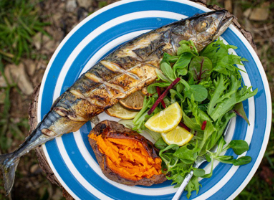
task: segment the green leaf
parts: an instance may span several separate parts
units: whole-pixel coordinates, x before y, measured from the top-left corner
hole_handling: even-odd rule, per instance
[[[221,162],[224,163],[229,164],[233,164],[234,160],[233,156],[229,156],[223,155],[225,156],[219,156],[214,159],[216,159]]]
[[[242,165],[244,165],[250,163],[252,160],[253,159],[249,156],[245,156],[238,158],[238,159],[233,161],[233,165],[237,166]]]
[[[148,93],[152,94],[156,93],[156,86],[161,87],[167,87],[171,84],[167,82],[157,82],[155,83],[154,83],[148,86],[147,89]]]
[[[205,175],[205,170],[204,169],[196,168],[198,169],[194,169],[193,174],[194,172],[194,176],[201,177]]]
[[[177,75],[177,77],[182,76],[183,76],[187,75],[188,71],[186,68],[182,68],[184,69],[177,69],[177,73],[176,71]]]
[[[232,148],[235,154],[240,155],[245,152],[249,150],[249,147],[246,141],[242,140],[232,140],[228,145],[226,148]]]
[[[186,90],[185,91],[185,95],[190,99],[191,99],[191,95],[193,95],[195,101],[201,102],[205,100],[206,99],[208,95],[208,91],[207,90],[204,86],[200,85],[190,85],[190,89]]]
[[[175,74],[178,73],[179,68],[181,70],[185,69],[186,70],[188,69],[186,69],[192,58],[194,56],[190,53],[185,53],[181,55],[180,56],[176,63],[174,64],[173,69],[173,70]]]
[[[189,70],[190,75],[194,78],[194,80],[200,81],[209,77],[212,67],[212,63],[210,59],[206,57],[199,56],[195,56],[190,63]]]
[[[179,57],[180,56],[174,56],[167,54],[169,53],[164,52],[162,60],[162,62],[165,62],[169,64],[171,63],[169,62],[173,63],[177,61]]]
[[[161,150],[166,148],[168,146],[162,138],[162,137],[158,139],[155,144],[154,144],[156,148]]]
[[[178,157],[181,161],[187,164],[193,164],[197,157],[197,151],[194,149],[191,150],[187,148],[186,144],[185,146],[180,147],[174,154],[174,156]]]
[[[154,139],[155,141],[159,141],[157,140],[161,138],[161,134],[157,132],[152,131],[148,129],[145,129],[145,132],[149,134],[153,140]]]
[[[169,78],[165,76],[161,70],[157,69],[156,68],[156,73],[159,81],[160,80],[161,80],[165,82],[171,83],[172,82]]]
[[[194,41],[188,40],[190,41],[183,40],[178,43],[181,45],[177,50],[177,55],[180,55],[184,53],[190,53],[195,56],[197,55],[198,57],[198,52],[193,42]]]
[[[175,79],[175,77],[173,71],[171,67],[168,63],[164,62],[163,61],[160,65],[160,67],[165,76],[167,76],[170,80],[174,81]]]
[[[186,126],[193,130],[199,131],[203,131],[201,129],[201,126],[196,122],[195,118],[190,118],[186,115],[184,111],[182,112],[183,114],[183,121]]]
[[[185,189],[188,193],[187,194],[187,198],[190,198],[191,194],[191,192],[195,190],[197,195],[199,191],[199,187],[202,185],[200,183],[199,185],[198,178],[199,177],[193,176],[188,184]]]

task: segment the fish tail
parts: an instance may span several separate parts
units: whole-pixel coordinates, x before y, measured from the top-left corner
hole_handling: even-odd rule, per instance
[[[15,172],[19,162],[20,158],[19,157],[15,157],[14,158],[13,153],[8,154],[0,155],[0,169],[1,169],[3,174],[4,186],[7,195],[8,194],[9,194],[11,190],[14,183],[15,176]]]

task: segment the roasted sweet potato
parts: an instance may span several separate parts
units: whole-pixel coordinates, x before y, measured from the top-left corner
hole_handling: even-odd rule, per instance
[[[90,144],[96,156],[98,162],[105,176],[116,182],[128,185],[142,185],[149,186],[153,184],[161,183],[166,180],[165,175],[161,173],[161,163],[162,161],[157,154],[157,150],[151,142],[136,132],[131,130],[116,122],[107,120],[97,124],[88,136]]]

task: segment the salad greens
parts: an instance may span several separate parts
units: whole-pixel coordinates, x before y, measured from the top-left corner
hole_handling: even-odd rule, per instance
[[[174,56],[164,53],[160,66],[161,70],[157,70],[158,81],[150,85],[147,89],[151,96],[144,99],[144,103],[142,109],[133,120],[134,126],[134,130],[141,131],[146,129],[144,124],[150,117],[164,109],[160,103],[150,116],[148,112],[156,101],[160,95],[156,92],[156,87],[162,88],[166,88],[176,79],[180,78],[179,82],[171,89],[169,90],[169,94],[165,96],[163,100],[166,106],[168,106],[177,101],[181,106],[183,113],[182,122],[187,127],[194,136],[189,143],[181,147],[175,144],[167,145],[159,135],[152,134],[155,140],[158,139],[155,144],[156,148],[160,149],[159,155],[162,160],[162,170],[166,175],[167,179],[172,180],[175,187],[179,187],[188,173],[194,169],[194,175],[185,190],[188,192],[187,197],[189,198],[193,189],[198,193],[200,185],[197,177],[208,178],[212,176],[213,166],[213,160],[218,160],[219,162],[236,165],[243,165],[251,162],[251,157],[247,156],[243,156],[236,159],[232,156],[222,155],[230,147],[236,155],[240,155],[249,149],[248,145],[245,141],[239,140],[234,140],[225,146],[225,141],[223,137],[223,133],[230,119],[238,115],[242,117],[249,123],[244,111],[242,102],[257,93],[257,89],[253,91],[251,87],[244,86],[241,77],[239,70],[235,65],[242,65],[242,62],[247,60],[236,55],[227,53],[230,48],[235,49],[238,47],[225,44],[219,39],[207,46],[202,52],[198,52],[192,41],[181,41],[176,55]],[[195,169],[193,165],[195,161],[199,156],[205,156],[208,162],[211,162],[211,172],[207,175],[203,169]],[[216,152],[210,152],[217,145],[218,146]]]

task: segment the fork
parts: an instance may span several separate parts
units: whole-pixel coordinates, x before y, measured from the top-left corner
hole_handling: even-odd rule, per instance
[[[179,188],[173,197],[172,200],[178,200],[183,192],[185,188],[191,179],[193,175],[194,171],[192,169],[186,176],[184,180]],[[206,160],[204,156],[199,156],[196,160],[193,166],[194,168],[198,168],[201,164],[205,162]],[[224,137],[227,134],[229,126],[230,126],[231,120],[229,120],[223,134]],[[213,149],[213,151],[215,151],[217,147],[217,144]]]

